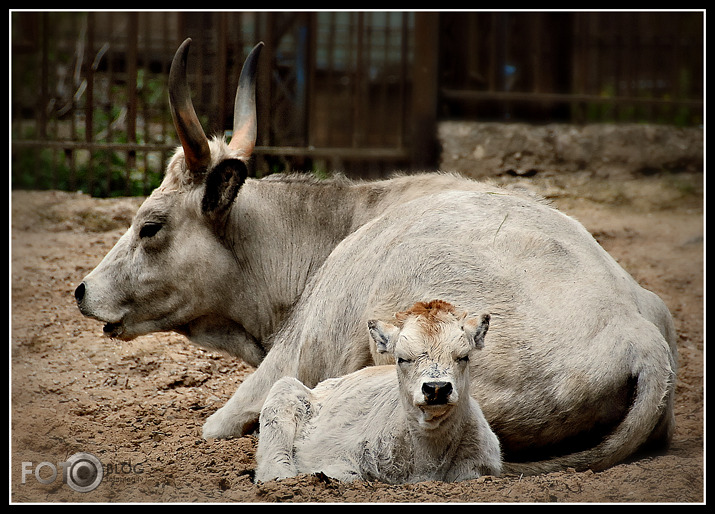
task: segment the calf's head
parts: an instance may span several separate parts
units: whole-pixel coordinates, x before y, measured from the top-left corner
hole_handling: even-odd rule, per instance
[[[169,97],[174,123],[181,145],[169,163],[163,182],[140,207],[129,229],[100,263],[75,290],[76,303],[83,314],[106,323],[104,332],[113,337],[127,339],[151,332],[173,330],[190,333],[192,323],[206,326],[207,317],[219,315],[226,298],[240,297],[241,281],[236,275],[226,276],[236,265],[236,248],[226,244],[226,225],[235,199],[247,176],[246,161],[254,148],[256,135],[255,84],[256,67],[262,44],[256,46],[246,60],[242,70],[235,102],[233,136],[228,144],[221,138],[208,139],[199,123],[190,98],[186,73],[186,62],[190,42],[188,38],[178,49],[171,65],[169,81]]]
[[[395,359],[401,395],[409,412],[413,413],[422,427],[429,429],[437,428],[469,394],[469,360],[474,351],[483,347],[485,335],[488,329],[490,317],[487,313],[477,317],[469,317],[466,312],[460,311],[450,304],[439,300],[427,303],[419,302],[410,309],[396,314],[394,323],[375,320],[368,321],[369,331],[376,344],[378,352],[392,354]]]

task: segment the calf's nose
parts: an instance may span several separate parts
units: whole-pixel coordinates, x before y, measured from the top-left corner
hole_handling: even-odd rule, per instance
[[[448,398],[452,391],[452,384],[448,382],[443,382],[425,382],[422,386],[422,392],[428,405],[438,405],[447,403]]]

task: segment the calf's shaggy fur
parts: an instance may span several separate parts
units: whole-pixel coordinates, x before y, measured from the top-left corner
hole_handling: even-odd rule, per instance
[[[369,367],[339,378],[327,379],[311,390],[293,377],[284,377],[273,386],[261,411],[256,480],[261,481],[319,472],[342,481],[359,479],[401,483],[429,480],[456,481],[501,473],[500,443],[490,428],[477,402],[469,393],[469,360],[478,358],[489,323],[489,314],[471,318],[448,303],[437,300],[429,303],[417,303],[410,310],[396,314],[391,323],[371,319],[367,326],[379,352],[392,354],[398,364]]]

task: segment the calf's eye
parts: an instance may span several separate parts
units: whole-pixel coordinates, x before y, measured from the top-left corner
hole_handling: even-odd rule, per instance
[[[461,362],[469,362],[469,357],[468,355],[464,355],[466,356],[458,357],[456,360],[456,361]]]
[[[162,227],[162,223],[150,222],[146,222],[141,228],[139,234],[139,238],[145,238],[152,237],[157,234]]]
[[[412,362],[412,360],[403,358],[397,358],[397,363],[400,364],[407,364]]]

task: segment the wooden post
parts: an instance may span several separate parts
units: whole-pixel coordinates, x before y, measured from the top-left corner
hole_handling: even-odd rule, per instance
[[[438,164],[437,127],[437,107],[438,97],[439,13],[416,13],[414,31],[414,55],[412,109],[411,152],[411,169],[416,170],[425,170],[436,168]]]

